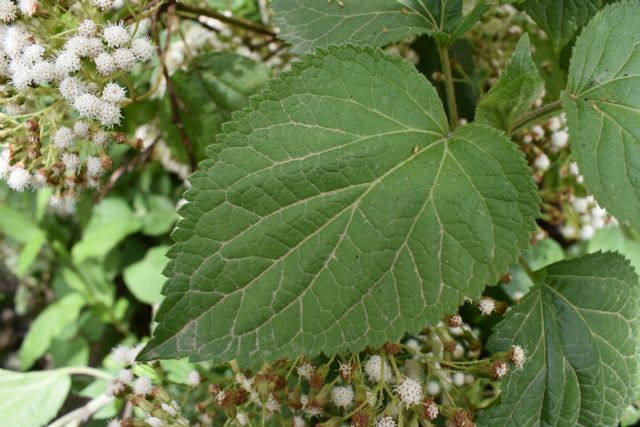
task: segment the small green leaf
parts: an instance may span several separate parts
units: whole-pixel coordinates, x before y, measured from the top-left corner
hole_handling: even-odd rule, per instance
[[[73,247],[72,252],[74,263],[79,265],[85,260],[89,258],[102,258],[127,236],[140,230],[142,226],[141,220],[134,213],[128,204],[124,199],[116,198],[107,198],[95,207],[92,213],[91,219],[84,231],[82,240]]]
[[[237,54],[216,52],[204,54],[196,57],[188,71],[178,70],[171,77],[176,96],[179,100],[179,115],[186,134],[193,147],[195,160],[203,160],[205,147],[214,141],[212,137],[219,132],[222,124],[230,119],[231,113],[246,106],[249,97],[264,88],[272,73],[269,67]],[[186,164],[190,162],[179,130],[173,122],[173,112],[168,92],[161,110],[161,120],[164,137],[179,161]]]
[[[46,425],[58,412],[65,401],[71,385],[71,380],[69,376],[58,371],[48,371],[28,373],[16,373],[0,369],[0,411],[2,425],[14,427],[40,427]]]
[[[537,241],[530,249],[523,252],[521,256],[534,271],[545,267],[553,263],[565,259],[565,255],[563,249],[552,237]],[[515,300],[527,293],[530,288],[534,285],[530,277],[518,263],[510,267],[510,272],[512,276],[511,282],[502,286],[507,294]]]
[[[84,298],[78,293],[71,293],[44,309],[31,325],[20,349],[20,355],[21,369],[26,370],[30,368],[36,360],[45,354],[54,339],[64,332],[64,330],[75,322],[85,302]]]
[[[582,27],[606,4],[616,0],[526,0],[524,3],[524,9],[548,35],[556,52],[560,52],[567,44],[569,44]]]
[[[468,125],[450,135],[444,111],[434,87],[406,61],[369,48],[335,47],[307,57],[275,81],[224,129],[224,133],[209,150],[209,158],[192,178],[193,188],[184,195],[189,203],[181,209],[182,219],[173,235],[178,243],[169,251],[170,262],[164,272],[171,278],[163,290],[166,296],[156,320],[160,323],[144,353],[146,359],[190,356],[192,360],[226,361],[234,358],[249,365],[301,353],[356,351],[400,338],[405,331],[415,331],[455,309],[465,296],[477,297],[483,288],[504,273],[519,251],[528,245],[529,232],[533,231],[538,201],[531,175],[520,151],[501,132],[486,126]]]
[[[312,52],[315,48],[351,43],[379,47],[411,36],[441,32],[452,32],[462,20],[462,0],[456,0],[328,0],[274,0],[275,24],[281,28],[280,38],[292,44],[294,52],[301,53]]]
[[[634,399],[638,383],[638,317],[639,299],[638,278],[629,264],[620,254],[599,253],[554,264],[537,273],[536,285],[519,304],[511,309],[497,326],[488,343],[488,349],[493,352],[508,351],[512,345],[520,345],[525,351],[527,360],[522,370],[512,370],[503,383],[500,403],[481,413],[477,424],[485,426],[616,426],[625,408]]]
[[[151,195],[146,198],[147,209],[145,209],[144,214],[141,219],[142,223],[142,233],[151,236],[160,236],[169,232],[174,226],[177,219],[176,208],[174,203],[169,198],[157,195]]]
[[[137,299],[148,304],[155,304],[162,300],[161,290],[165,280],[162,271],[168,261],[166,254],[169,246],[158,246],[150,249],[142,260],[128,267],[124,271],[124,279],[127,286]]]
[[[508,66],[497,82],[480,102],[476,114],[476,122],[489,125],[509,132],[516,119],[531,109],[534,102],[542,93],[544,88],[544,82],[540,76],[537,68],[531,57],[529,41],[529,37],[526,33],[521,38],[517,45],[513,56]]]
[[[628,259],[637,272],[640,272],[640,240],[631,229],[627,229],[619,226],[608,226],[608,227],[598,230],[593,237],[588,242],[588,252],[592,253],[600,251],[607,251],[618,252],[623,255]]]
[[[597,15],[583,31],[576,44],[569,73],[569,85],[563,96],[563,104],[568,117],[572,151],[584,176],[587,188],[594,194],[600,205],[604,207],[622,223],[627,223],[640,232],[640,47],[640,1],[633,0],[620,2],[608,7]]]

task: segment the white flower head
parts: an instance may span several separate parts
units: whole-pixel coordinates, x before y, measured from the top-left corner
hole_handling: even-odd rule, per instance
[[[40,85],[48,83],[56,79],[56,68],[54,64],[50,62],[46,61],[39,61],[34,64],[30,74],[32,80],[34,84]]]
[[[134,376],[131,370],[127,369],[122,369],[118,374],[117,379],[124,384],[129,384],[134,378]]]
[[[132,49],[126,48],[117,48],[113,53],[113,59],[117,68],[122,70],[129,71],[133,66],[136,62],[136,57]]]
[[[494,361],[491,367],[492,374],[495,378],[499,380],[505,377],[509,370],[507,363],[501,360],[498,360]]]
[[[384,381],[388,383],[392,381],[393,377],[392,371],[390,366],[386,360],[384,361],[384,365],[382,363],[382,358],[378,355],[372,355],[365,364],[364,368],[366,376],[368,377],[370,381],[378,383],[382,380],[382,368],[384,367]]]
[[[20,25],[12,25],[7,28],[2,41],[2,46],[5,52],[11,57],[18,57],[29,43],[31,35]],[[0,0],[1,1],[8,1],[6,0]]]
[[[523,367],[526,360],[526,356],[524,351],[522,347],[516,345],[512,345],[509,353],[509,357],[516,367],[516,369],[520,369]]]
[[[74,53],[70,51],[62,51],[58,56],[55,61],[56,70],[61,76],[65,76],[78,71],[81,68],[80,57]]]
[[[73,143],[73,132],[69,128],[65,127],[61,127],[54,133],[53,138],[53,144],[57,147],[63,149],[69,148]]]
[[[18,0],[18,7],[20,11],[20,12],[23,16],[30,17],[37,11],[38,5],[36,1],[34,0]]]
[[[188,378],[188,384],[193,387],[194,387],[198,386],[201,382],[201,378],[200,374],[197,370],[193,370],[189,373]]]
[[[482,297],[478,302],[477,306],[483,316],[485,316],[491,314],[496,308],[496,304],[495,300],[489,297]]]
[[[117,69],[116,64],[113,56],[108,53],[104,52],[98,55],[95,59],[96,68],[99,73],[104,76],[108,75],[112,73]]]
[[[122,87],[116,83],[108,83],[104,88],[102,94],[102,99],[105,101],[115,103],[119,103],[126,99],[126,90]]]
[[[241,426],[245,426],[249,424],[250,421],[248,416],[245,412],[239,411],[236,415],[236,420]]]
[[[293,427],[306,427],[306,424],[305,419],[298,415],[295,415],[292,420],[292,423]]]
[[[102,10],[104,10],[112,7],[113,5],[113,0],[92,0],[92,2],[94,5]]]
[[[427,399],[424,403],[424,410],[423,412],[427,420],[432,421],[436,419],[439,415],[439,409],[437,405],[431,399]]]
[[[299,376],[305,379],[309,380],[311,377],[315,372],[315,367],[311,364],[307,362],[297,367],[297,372]]]
[[[136,58],[140,62],[146,62],[152,59],[154,54],[155,47],[151,41],[148,37],[144,37],[135,39],[132,43],[131,48]]]
[[[375,423],[375,427],[396,427],[396,423],[394,419],[392,417],[388,416],[382,416],[377,418]]]
[[[79,137],[85,137],[88,135],[90,127],[88,123],[84,121],[77,121],[74,125],[73,131],[74,135],[78,136]]]
[[[98,115],[101,111],[103,106],[103,102],[98,98],[94,95],[89,93],[85,93],[77,97],[74,102],[74,108],[77,110],[81,117],[94,118],[98,118]]]
[[[87,174],[89,177],[96,178],[102,176],[105,172],[102,163],[101,159],[97,156],[88,157],[86,162],[87,170]]]
[[[60,82],[59,89],[61,94],[63,98],[69,102],[73,102],[80,96],[86,93],[87,87],[79,78],[75,77],[66,77]]]
[[[406,378],[396,387],[396,391],[400,398],[403,403],[408,406],[419,404],[422,399],[422,388],[421,384],[417,381],[410,378]]]
[[[351,386],[336,386],[332,389],[331,396],[332,400],[334,404],[337,408],[343,408],[348,409],[352,407],[354,402],[354,392]]]
[[[45,172],[41,170],[39,170],[34,173],[32,177],[31,182],[30,184],[32,188],[37,189],[42,189],[46,187],[48,182],[48,178]]]
[[[142,347],[141,346],[131,347],[120,345],[113,348],[111,353],[114,360],[117,364],[126,365],[133,365],[138,354]]]
[[[10,173],[8,178],[7,183],[9,187],[18,192],[22,192],[29,187],[31,180],[31,174],[26,170],[20,167],[15,167]]]
[[[37,43],[29,43],[24,50],[22,55],[22,59],[30,63],[34,63],[42,59],[45,51],[45,48],[41,44]]]
[[[534,161],[534,167],[540,171],[544,172],[548,170],[551,164],[549,157],[544,153],[540,153],[536,158]]]
[[[553,133],[551,139],[551,146],[558,150],[565,148],[568,144],[569,140],[569,133],[565,130],[560,130]]]
[[[279,412],[281,408],[281,405],[279,401],[270,393],[265,404],[265,408],[270,412]]]
[[[78,167],[80,163],[79,157],[77,154],[69,152],[65,152],[64,154],[63,152],[61,159],[67,171],[73,171],[73,172],[77,171]]]
[[[107,128],[111,128],[120,123],[122,117],[119,106],[109,102],[102,102],[99,109],[97,114],[97,118],[103,126]]]
[[[0,21],[5,22],[3,23],[8,23],[12,21],[16,18],[17,8],[15,4],[10,0],[0,0]]]
[[[118,48],[129,44],[131,40],[131,35],[128,30],[122,22],[117,23],[110,23],[104,27],[103,32],[103,38],[109,47],[114,48]]]
[[[95,35],[97,30],[97,25],[94,21],[89,19],[85,19],[79,26],[78,29],[78,34],[84,37],[91,37]]]
[[[97,146],[98,147],[102,147],[106,145],[109,141],[110,137],[108,132],[103,131],[99,131],[94,134],[94,135],[92,139],[93,144]]]
[[[133,386],[133,390],[136,395],[140,395],[144,396],[149,394],[152,392],[153,386],[151,379],[147,377],[143,376],[136,379]]]

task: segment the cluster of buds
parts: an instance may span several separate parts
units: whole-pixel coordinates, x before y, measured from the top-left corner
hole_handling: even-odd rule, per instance
[[[127,143],[125,135],[112,131],[122,119],[121,108],[132,100],[127,98],[127,90],[117,82],[116,78],[125,78],[135,65],[147,62],[154,56],[155,47],[148,37],[135,34],[123,23],[95,22],[86,16],[105,16],[97,11],[119,6],[115,1],[75,1],[68,8],[46,2],[2,0],[0,4],[0,19],[5,25],[0,26],[0,79],[7,83],[1,87],[3,111],[0,115],[0,179],[5,180],[9,187],[19,192],[31,189],[54,188],[54,195],[50,200],[51,207],[60,214],[74,214],[77,197],[83,190],[99,188],[103,177],[113,166],[108,153],[110,142]],[[63,20],[70,25],[52,34],[51,20]]]

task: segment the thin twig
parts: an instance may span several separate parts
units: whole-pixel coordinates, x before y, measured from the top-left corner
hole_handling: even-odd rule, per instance
[[[179,11],[183,11],[198,15],[210,17],[234,26],[240,27],[253,32],[260,34],[268,35],[276,37],[277,33],[271,28],[247,20],[225,15],[214,10],[195,7],[181,3],[176,5],[176,9]]]
[[[523,116],[514,122],[513,126],[509,133],[511,135],[515,134],[520,130],[531,126],[537,123],[553,114],[562,109],[562,100],[557,100],[541,107]]]
[[[151,156],[152,153],[155,146],[161,137],[159,135],[146,149],[130,160],[130,161],[116,169],[111,175],[109,180],[102,188],[95,198],[96,203],[99,203],[108,194],[123,175],[132,171],[139,165],[145,164]]]
[[[59,418],[50,424],[49,427],[58,427],[77,426],[83,424],[94,414],[102,408],[114,400],[114,396],[107,396],[102,394],[87,403],[83,406],[74,410]]]

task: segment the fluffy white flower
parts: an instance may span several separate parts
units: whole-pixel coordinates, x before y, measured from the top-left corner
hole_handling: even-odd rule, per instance
[[[104,131],[99,131],[94,134],[94,135],[92,139],[93,143],[98,147],[102,147],[106,145],[108,142],[110,138],[108,133]]]
[[[86,85],[80,79],[76,77],[66,77],[60,82],[59,89],[61,94],[63,98],[69,102],[73,102],[80,96],[86,93],[87,89]]]
[[[478,302],[477,306],[483,316],[489,315],[490,314],[496,309],[496,305],[495,300],[489,297],[482,297]]]
[[[32,177],[31,182],[30,184],[32,188],[37,189],[42,189],[46,187],[48,182],[48,180],[47,176],[44,171],[39,170],[34,173]]]
[[[343,408],[348,409],[352,407],[354,402],[354,392],[351,386],[336,386],[332,389],[331,396],[332,400],[334,404],[337,408]]]
[[[86,161],[87,171],[87,175],[90,177],[95,178],[99,177],[103,175],[105,171],[103,167],[101,159],[97,156],[89,156]]]
[[[20,167],[16,167],[11,172],[7,181],[8,186],[17,192],[21,192],[28,188],[31,181],[31,174],[26,170]]]
[[[133,390],[136,395],[142,395],[142,396],[150,394],[153,388],[152,382],[150,378],[142,376],[136,379],[133,386]]]
[[[83,57],[88,56],[89,52],[88,47],[89,47],[88,38],[84,36],[77,35],[72,37],[67,40],[64,46],[65,51],[79,57]]]
[[[439,413],[439,411],[438,407],[431,399],[427,399],[427,400],[424,404],[424,408],[423,412],[425,416],[429,421],[433,421],[434,420],[438,417]]]
[[[48,83],[56,79],[56,68],[54,64],[50,62],[46,61],[39,61],[34,64],[30,74],[32,79],[33,83],[40,85]]]
[[[543,127],[539,125],[536,125],[531,128],[531,131],[535,139],[540,139],[545,136],[545,131]]]
[[[106,102],[102,102],[99,109],[97,114],[97,118],[104,127],[111,128],[120,123],[122,116],[119,107],[112,103]]]
[[[296,368],[298,375],[303,378],[309,380],[315,371],[315,367],[312,364],[308,363],[304,363]]]
[[[522,368],[526,360],[526,357],[524,351],[521,346],[513,345],[510,350],[509,357],[516,367],[518,369]]]
[[[236,420],[241,426],[245,426],[248,425],[250,420],[249,419],[248,415],[244,412],[240,412],[242,411],[236,413]]]
[[[427,384],[427,393],[432,396],[436,396],[440,394],[441,390],[441,387],[438,381],[429,381]]]
[[[120,22],[121,23],[110,23],[104,27],[103,32],[103,38],[109,47],[114,48],[118,48],[129,44],[131,40],[131,36],[124,24]]]
[[[422,396],[422,388],[421,384],[417,381],[413,379],[409,378],[405,378],[396,388],[396,392],[397,392],[402,402],[403,403],[408,406],[413,405],[420,403]]]
[[[147,37],[135,39],[132,43],[131,48],[137,60],[141,62],[146,62],[152,59],[154,52],[154,46],[152,42]]]
[[[0,0],[0,21],[7,23],[12,21],[16,18],[17,9],[16,5],[10,0]]]
[[[113,0],[92,0],[92,3],[97,7],[103,10],[107,9],[113,6]]]
[[[79,157],[77,154],[69,152],[65,152],[64,154],[63,152],[61,159],[67,171],[73,171],[75,172],[78,168],[80,162]]]
[[[136,62],[136,57],[132,49],[126,48],[119,48],[114,51],[113,55],[113,59],[117,68],[122,70],[129,71]]]
[[[546,154],[544,153],[540,153],[542,154],[538,155],[534,162],[534,165],[536,169],[543,172],[549,169],[549,168],[551,164],[550,160]]]
[[[583,240],[590,240],[595,234],[595,229],[592,225],[588,224],[584,224],[586,225],[583,225],[580,231],[580,239]]]
[[[92,94],[86,93],[77,97],[74,102],[74,108],[77,110],[81,117],[93,118],[97,118],[102,109],[103,103],[99,98]]]
[[[107,75],[112,73],[117,69],[116,64],[113,56],[108,53],[104,52],[98,55],[95,60],[96,68],[98,72],[102,75]]]
[[[381,381],[382,367],[382,358],[378,355],[374,355],[369,358],[365,364],[364,368],[366,376],[372,381],[377,383]],[[393,377],[392,371],[390,366],[385,359],[384,366],[384,381],[388,383],[392,381]]]
[[[279,412],[281,408],[281,406],[280,402],[276,399],[275,400],[274,396],[270,393],[265,404],[265,408],[270,412]]]
[[[74,125],[73,132],[76,136],[81,137],[85,137],[88,135],[90,127],[88,123],[84,121],[77,121]]]
[[[388,416],[381,416],[376,419],[375,427],[393,427],[397,426],[395,421],[392,417]]]
[[[16,57],[20,55],[25,47],[29,44],[29,40],[31,36],[22,26],[17,25],[13,25],[8,27],[2,41],[2,46],[5,52],[11,57]]]
[[[126,99],[126,90],[122,87],[116,83],[108,83],[104,88],[102,94],[102,99],[109,102],[116,103],[121,102]]]
[[[27,17],[31,17],[35,12],[37,10],[38,6],[37,2],[33,0],[19,0],[18,3],[18,7],[20,11],[21,14]]]
[[[68,51],[64,51],[57,56],[55,63],[56,71],[61,75],[65,76],[78,71],[81,65],[79,56],[72,52]]]
[[[197,386],[199,385],[201,381],[201,377],[198,371],[197,370],[193,370],[189,373],[188,378],[188,384],[193,387]]]
[[[11,82],[13,86],[20,90],[26,89],[32,82],[31,67],[23,61],[19,60],[12,60],[9,65],[9,69],[11,73]]]
[[[134,376],[131,370],[127,369],[123,369],[119,371],[117,378],[117,380],[123,383],[124,384],[129,384],[134,378]]]
[[[565,148],[568,144],[569,139],[569,135],[567,131],[565,130],[560,130],[558,131],[553,133],[551,139],[551,145],[556,149],[561,149]]]
[[[102,42],[100,38],[95,37],[91,37],[86,39],[87,47],[86,45],[85,52],[86,56],[91,58],[95,58],[104,52],[104,47]]]
[[[297,415],[293,417],[292,422],[293,427],[306,427],[305,419],[298,415]]]
[[[562,128],[563,124],[562,120],[558,117],[552,117],[548,122],[548,127],[552,132],[556,132],[560,130]]]
[[[97,25],[93,20],[89,19],[85,19],[78,27],[78,34],[85,37],[90,37],[94,36],[97,30]]]
[[[138,353],[142,347],[138,346],[133,348],[121,345],[120,345],[113,348],[111,353],[114,360],[117,364],[126,365],[131,365],[134,363]]]
[[[65,127],[61,127],[54,133],[53,138],[53,142],[56,147],[63,149],[69,148],[73,143],[73,133],[69,128]]]
[[[37,43],[31,43],[24,49],[22,57],[26,62],[34,63],[42,59],[45,51],[45,48],[41,44]]]

